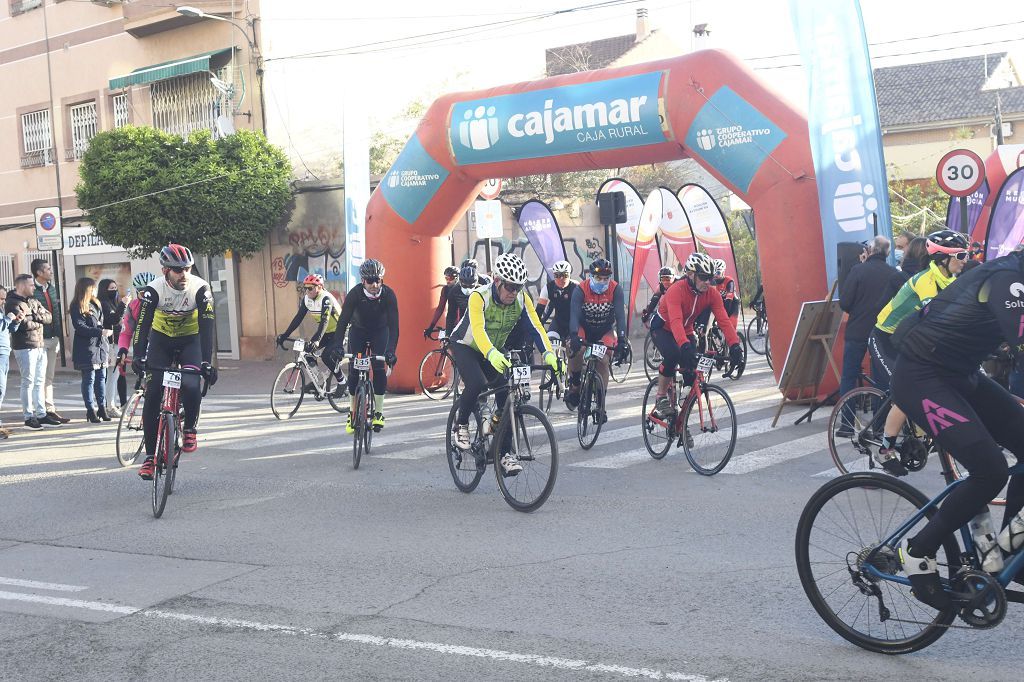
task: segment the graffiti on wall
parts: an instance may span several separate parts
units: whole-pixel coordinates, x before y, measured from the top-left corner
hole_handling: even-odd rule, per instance
[[[297,195],[295,207],[288,224],[275,231],[277,245],[288,247],[288,252],[279,259],[275,257],[272,272],[275,286],[283,288],[289,282],[300,282],[310,273],[320,273],[327,281],[339,283],[344,282],[345,235],[344,196],[341,190],[304,192]]]

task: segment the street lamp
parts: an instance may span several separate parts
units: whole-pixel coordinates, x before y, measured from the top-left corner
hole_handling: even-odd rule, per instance
[[[254,42],[250,40],[248,35],[243,28],[233,21],[227,18],[207,13],[203,10],[199,8],[191,6],[178,6],[175,11],[183,16],[191,18],[204,18],[228,23],[241,31],[250,50],[254,50],[256,46]]]

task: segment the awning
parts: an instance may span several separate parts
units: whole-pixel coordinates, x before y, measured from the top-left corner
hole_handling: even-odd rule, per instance
[[[210,62],[216,57],[231,52],[231,48],[224,48],[181,59],[153,65],[134,70],[127,75],[111,79],[108,86],[112,90],[118,90],[134,85],[149,83],[189,74],[210,70]]]

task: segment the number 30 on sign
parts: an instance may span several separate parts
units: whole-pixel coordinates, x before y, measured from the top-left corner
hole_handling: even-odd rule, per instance
[[[936,172],[936,179],[941,189],[950,196],[963,197],[973,194],[984,182],[984,164],[980,156],[974,152],[966,149],[957,149],[946,153],[939,162]]]

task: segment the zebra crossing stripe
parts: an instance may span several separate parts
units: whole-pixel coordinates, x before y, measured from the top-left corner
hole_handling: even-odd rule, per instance
[[[743,454],[734,456],[721,473],[734,475],[745,474],[790,460],[795,459],[827,449],[827,435],[822,432],[800,438]]]

